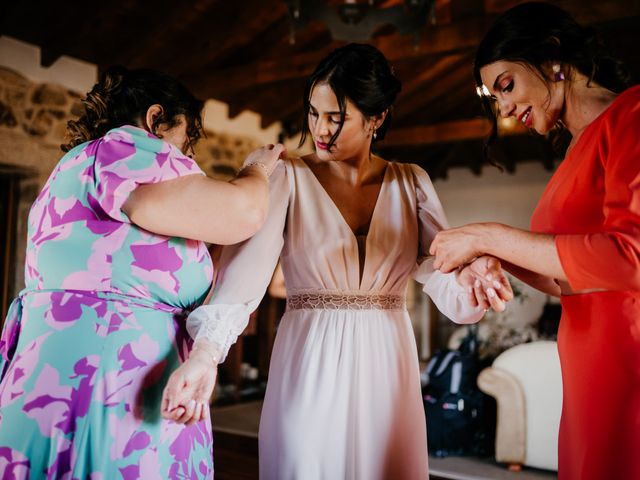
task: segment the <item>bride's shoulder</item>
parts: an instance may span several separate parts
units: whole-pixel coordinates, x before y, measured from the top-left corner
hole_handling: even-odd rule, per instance
[[[427,173],[422,167],[417,164],[413,163],[398,162],[392,161],[386,161],[387,165],[387,168],[392,168],[400,172],[402,176],[419,180],[425,180],[429,179],[429,175]]]
[[[304,160],[309,156],[304,156],[293,154],[288,154],[283,160],[283,162],[286,166],[291,168],[296,167],[301,167],[306,166],[308,162]]]

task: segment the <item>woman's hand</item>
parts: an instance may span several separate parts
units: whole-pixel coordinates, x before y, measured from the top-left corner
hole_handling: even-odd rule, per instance
[[[509,281],[501,267],[499,260],[494,257],[488,256],[481,256],[469,264],[460,268],[456,277],[459,284],[467,288],[470,294],[470,302],[473,307],[480,306],[485,309],[492,308],[497,312],[501,312],[505,310],[507,302],[513,299],[513,292]]]
[[[247,168],[253,165],[260,165],[264,167],[264,171],[267,176],[270,176],[274,169],[278,160],[286,156],[286,148],[281,144],[268,144],[250,153],[247,157],[242,168]]]
[[[164,418],[190,425],[206,418],[206,411],[209,407],[209,400],[213,392],[217,376],[217,370],[218,358],[211,349],[196,344],[186,361],[171,375],[163,392],[161,407],[161,413]]]
[[[486,253],[486,245],[490,244],[490,237],[495,234],[498,224],[486,223],[475,223],[456,228],[440,231],[435,237],[430,247],[430,254],[435,255],[434,268],[444,273],[448,273],[456,269],[461,266],[471,263],[475,258]]]

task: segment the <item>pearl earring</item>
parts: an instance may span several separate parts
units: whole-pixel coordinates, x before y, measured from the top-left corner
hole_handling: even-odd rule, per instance
[[[557,82],[565,80],[565,78],[564,74],[561,70],[561,68],[560,64],[555,64],[551,67],[554,73],[554,80]]]
[[[377,139],[377,133],[375,129],[373,132],[373,136],[372,134],[374,140]]]

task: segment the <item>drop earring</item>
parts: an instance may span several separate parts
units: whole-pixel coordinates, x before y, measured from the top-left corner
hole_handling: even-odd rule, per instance
[[[554,73],[554,81],[557,82],[565,80],[565,78],[564,74],[561,70],[561,68],[560,64],[555,64],[551,67]]]
[[[377,138],[377,132],[378,131],[374,130],[372,135],[374,140],[378,139]]]

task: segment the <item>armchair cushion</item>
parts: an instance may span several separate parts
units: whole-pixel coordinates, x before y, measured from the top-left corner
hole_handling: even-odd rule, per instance
[[[520,464],[557,471],[557,452],[559,423],[562,404],[562,384],[559,359],[556,342],[546,341],[537,341],[512,347],[497,357],[492,366],[484,370],[478,378],[478,385],[486,393],[496,398],[497,404],[496,451],[496,460],[507,463]]]

